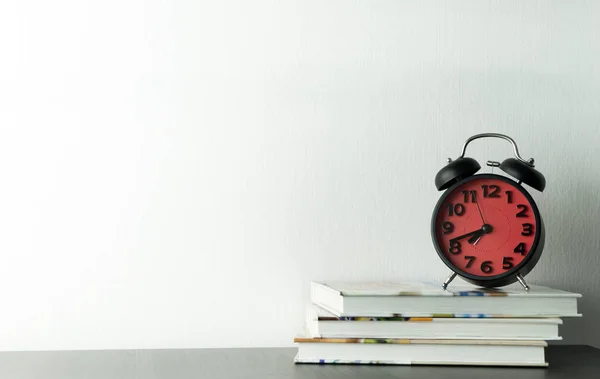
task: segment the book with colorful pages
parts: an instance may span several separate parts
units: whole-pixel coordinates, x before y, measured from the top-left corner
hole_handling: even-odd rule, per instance
[[[400,339],[350,338],[337,339],[333,338],[314,338],[303,331],[294,340],[298,346],[298,352],[295,358],[295,363],[342,364],[380,364],[403,365],[464,365],[487,366],[547,366],[545,359],[544,348],[548,345],[543,341],[491,340]]]
[[[337,316],[313,304],[307,310],[306,323],[310,337],[321,338],[403,338],[468,339],[560,340],[558,329],[563,320],[556,318],[511,318],[505,317],[497,318],[482,314],[468,315],[461,317],[436,317],[432,315],[425,317],[404,317],[399,315],[394,317],[373,317]]]
[[[577,299],[582,295],[541,286],[531,285],[528,293],[516,284],[498,289],[488,289],[471,286],[452,286],[445,291],[439,283],[415,282],[373,282],[325,281],[311,283],[311,299],[313,303],[337,316],[382,317],[415,317],[424,316],[443,317],[478,314],[502,317],[547,317],[551,318],[580,316],[577,310]]]

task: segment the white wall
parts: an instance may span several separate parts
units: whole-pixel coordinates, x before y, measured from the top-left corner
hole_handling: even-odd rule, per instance
[[[566,342],[600,345],[600,281],[596,275],[600,262],[599,207],[600,31],[597,1],[444,1],[430,2],[385,0],[271,1],[126,1],[12,0],[0,7],[0,350],[256,346],[288,346],[302,322],[310,279],[444,279],[448,271],[433,251],[429,233],[430,215],[439,195],[432,178],[448,156],[456,157],[466,137],[484,131],[504,132],[516,138],[524,156],[533,157],[548,180],[547,190],[536,197],[548,226],[547,249],[528,281],[585,293],[580,306],[585,318],[568,321],[562,330]],[[477,142],[468,153],[479,159],[503,159],[512,153],[506,142]]]

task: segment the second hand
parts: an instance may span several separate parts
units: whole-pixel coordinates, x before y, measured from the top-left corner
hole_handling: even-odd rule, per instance
[[[486,223],[483,216],[479,203],[478,197],[477,196],[475,191],[475,202],[479,213],[483,224],[485,225]]]
[[[484,226],[486,223],[483,216],[479,203],[478,196],[477,198],[476,192],[474,192],[475,196],[475,202],[479,213],[483,224]],[[481,234],[473,243],[473,245],[477,245],[477,244],[480,240],[482,236]]]

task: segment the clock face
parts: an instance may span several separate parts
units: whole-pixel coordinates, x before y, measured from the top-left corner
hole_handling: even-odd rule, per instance
[[[515,274],[531,257],[536,249],[540,233],[540,218],[538,210],[530,195],[517,183],[505,177],[491,174],[471,176],[453,186],[445,192],[435,209],[432,222],[432,230],[436,249],[447,265],[461,275],[471,279],[490,280]]]

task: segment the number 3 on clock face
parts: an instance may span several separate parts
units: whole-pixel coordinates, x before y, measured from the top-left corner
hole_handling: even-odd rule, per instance
[[[446,191],[435,207],[432,222],[432,229],[435,247],[443,261],[452,269],[464,277],[475,280],[493,280],[515,275],[532,259],[537,247],[543,228],[538,209],[532,198],[521,185],[504,176],[489,174],[472,176],[456,184]]]

